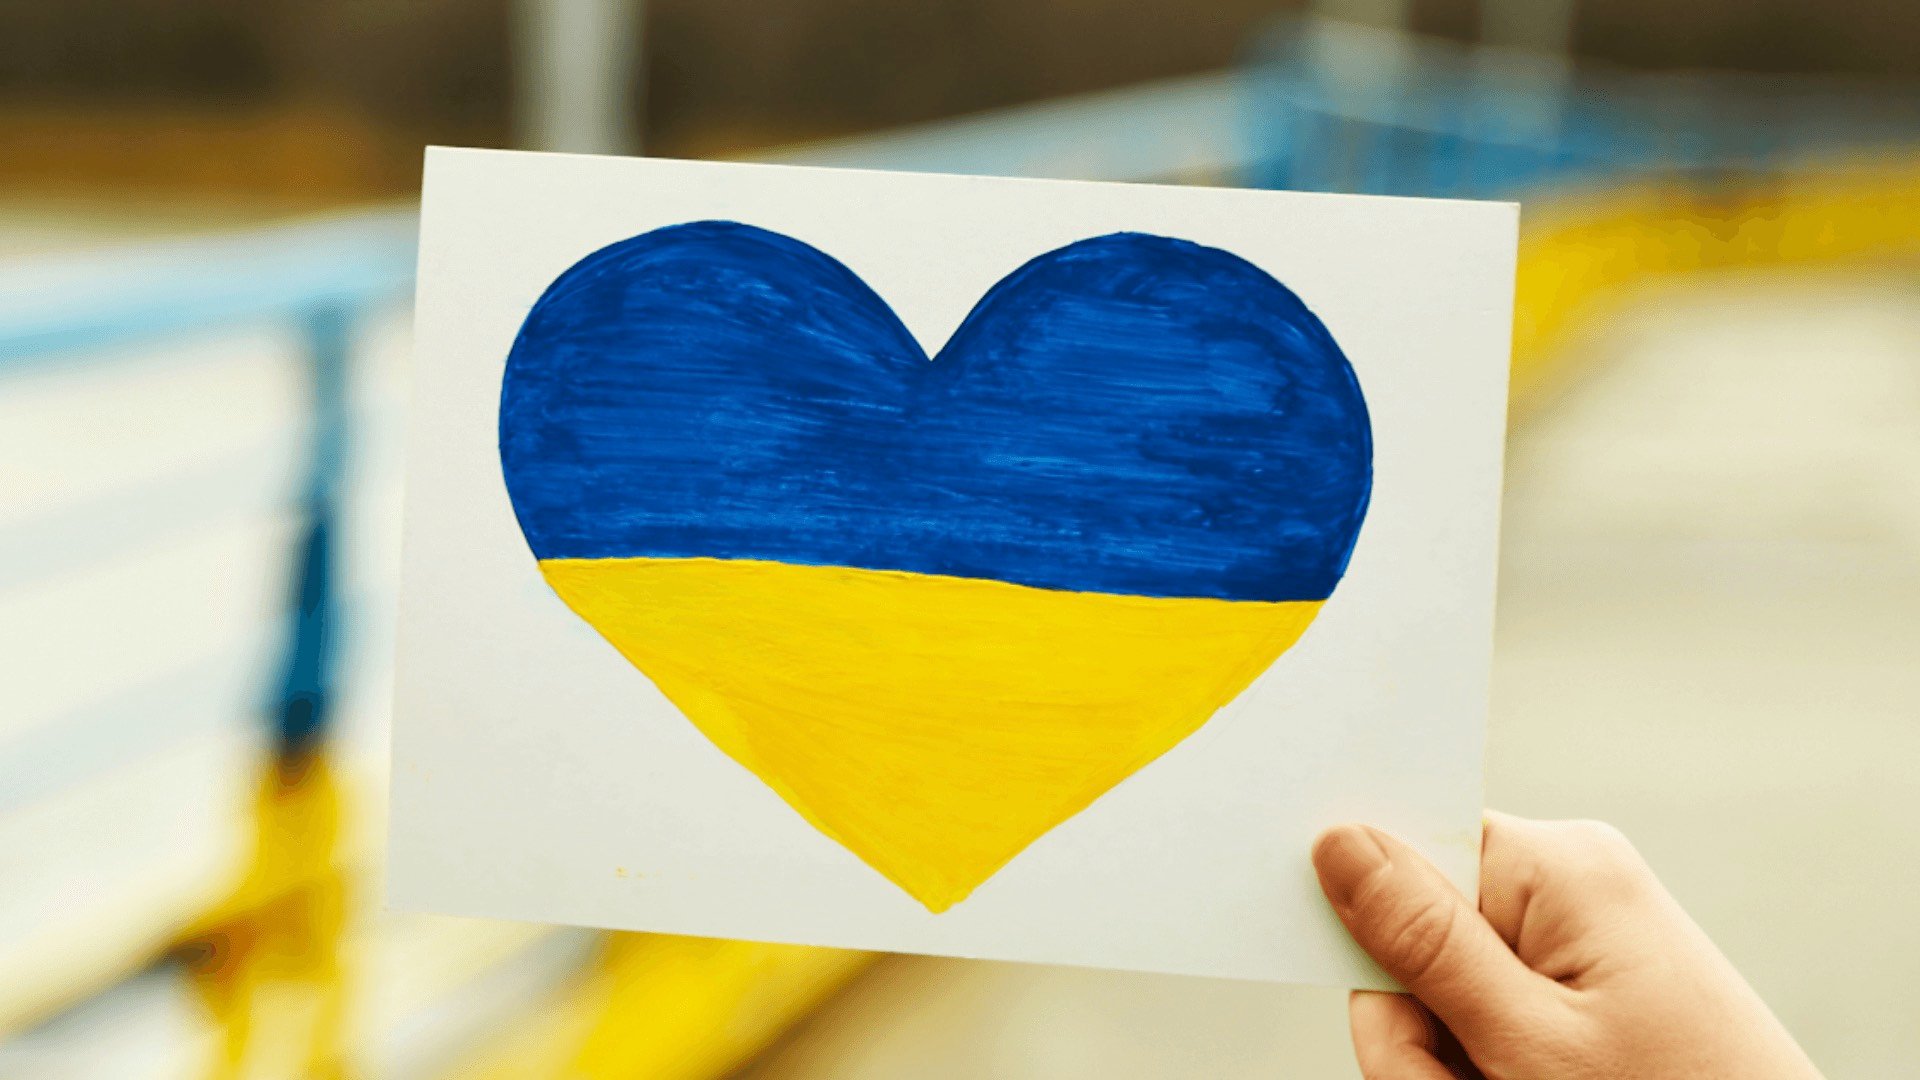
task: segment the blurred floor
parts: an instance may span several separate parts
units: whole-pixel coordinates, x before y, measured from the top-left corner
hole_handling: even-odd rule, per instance
[[[1909,1075],[1920,1052],[1911,974],[1920,964],[1920,929],[1910,917],[1920,875],[1920,723],[1920,297],[1915,278],[1738,278],[1690,295],[1648,298],[1588,362],[1591,378],[1514,440],[1488,773],[1490,803],[1524,814],[1602,816],[1624,828],[1671,887],[1834,1078]]]
[[[1835,1080],[1903,1075],[1920,1056],[1910,974],[1920,965],[1920,929],[1909,914],[1920,880],[1920,723],[1920,306],[1912,277],[1765,275],[1649,295],[1580,346],[1579,377],[1562,399],[1523,421],[1511,444],[1487,801],[1523,815],[1602,817],[1620,825]],[[1340,992],[919,958],[890,959],[746,1074],[752,1078],[962,1078],[1354,1077]]]

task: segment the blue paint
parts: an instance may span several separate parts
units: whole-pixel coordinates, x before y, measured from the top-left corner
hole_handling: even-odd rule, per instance
[[[668,557],[738,558],[984,578],[1067,591],[1268,601],[1325,599],[1343,573],[1368,503],[1372,439],[1365,404],[1351,367],[1323,325],[1289,289],[1237,255],[1179,240],[1128,232],[1088,239],[1039,256],[993,286],[931,363],[885,302],[845,266],[805,243],[748,225],[705,221],[656,230],[600,249],[561,275],[531,310],[512,349],[502,387],[500,446],[507,491],[537,558]]]

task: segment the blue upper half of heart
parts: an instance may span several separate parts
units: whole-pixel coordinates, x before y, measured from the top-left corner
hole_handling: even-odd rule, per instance
[[[1038,256],[992,287],[931,362],[883,299],[839,261],[796,239],[732,222],[700,222],[655,230],[597,251],[562,274],[532,308],[511,351],[503,381],[499,435],[506,489],[537,558],[692,557],[765,560],[990,579],[1065,591],[1269,601],[1325,599],[1344,571],[1370,497],[1372,446],[1367,410],[1352,368],[1324,326],[1291,291],[1243,258],[1190,242],[1130,232],[1096,237]]]

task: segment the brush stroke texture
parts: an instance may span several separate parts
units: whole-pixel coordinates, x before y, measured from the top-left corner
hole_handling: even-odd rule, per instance
[[[760,778],[806,819],[936,913],[960,901],[1038,838],[1194,732],[1293,644],[1313,620],[1322,602],[1254,603],[1039,590],[997,581],[732,559],[591,559],[543,561],[541,571],[558,595],[649,678],[720,749]]]
[[[511,351],[503,383],[499,440],[506,485],[531,548],[539,559],[652,558],[746,559],[986,579],[1061,591],[1276,602],[1326,599],[1344,570],[1369,500],[1372,434],[1354,371],[1323,325],[1290,290],[1239,256],[1184,241],[1129,232],[1096,237],[1038,256],[992,287],[931,363],[886,303],[840,262],[791,237],[731,222],[700,222],[652,231],[596,251],[559,277],[533,307]]]

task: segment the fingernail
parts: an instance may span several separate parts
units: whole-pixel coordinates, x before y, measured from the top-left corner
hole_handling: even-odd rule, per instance
[[[1334,827],[1321,834],[1313,846],[1312,857],[1323,891],[1331,902],[1338,907],[1348,907],[1369,877],[1389,865],[1390,860],[1385,850],[1366,828],[1349,824]]]

